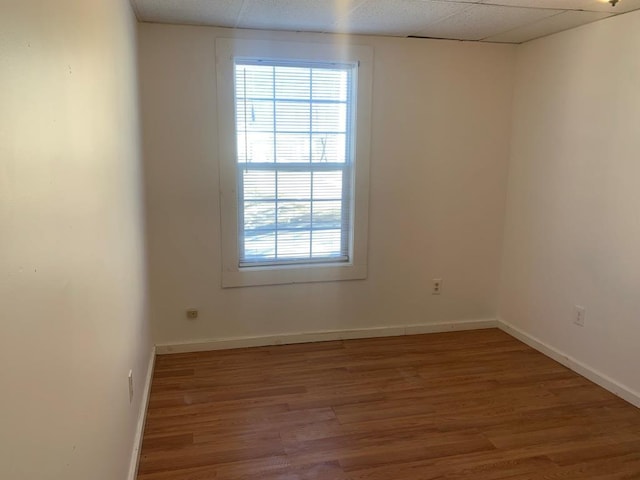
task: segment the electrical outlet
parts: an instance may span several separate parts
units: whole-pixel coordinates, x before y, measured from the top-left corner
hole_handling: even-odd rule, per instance
[[[194,319],[198,318],[199,311],[196,309],[191,308],[186,310],[186,317],[189,319]]]
[[[432,295],[440,295],[442,287],[442,279],[436,278],[432,280],[432,292],[431,290]]]
[[[129,400],[131,404],[131,401],[132,403],[134,392],[133,377],[133,373],[130,369],[128,376]]]
[[[574,308],[574,315],[573,320],[574,324],[575,324],[581,327],[584,327],[585,318],[586,312],[585,307],[579,305],[575,305]]]

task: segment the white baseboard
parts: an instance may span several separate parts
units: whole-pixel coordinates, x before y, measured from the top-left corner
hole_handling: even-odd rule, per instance
[[[375,327],[358,329],[295,333],[265,336],[225,338],[175,344],[161,344],[155,346],[157,354],[181,353],[275,345],[366,338],[409,335],[455,331],[495,328],[499,325],[496,319],[482,319],[451,322],[399,326]]]
[[[149,400],[152,381],[155,364],[156,349],[154,346],[151,351],[151,357],[148,364],[148,368],[141,400],[138,416],[132,454],[131,455],[130,466],[128,480],[136,480],[143,437]]]
[[[591,367],[567,355],[561,351],[502,319],[498,319],[497,323],[500,329],[577,373],[609,391],[635,406],[640,408],[640,393],[633,390]]]

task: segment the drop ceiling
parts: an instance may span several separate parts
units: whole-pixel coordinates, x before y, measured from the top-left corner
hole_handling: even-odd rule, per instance
[[[622,0],[614,7],[605,0],[350,0],[131,0],[139,20],[145,22],[206,25],[237,28],[363,34],[405,37],[409,36],[490,42],[520,43],[640,8],[640,0]]]

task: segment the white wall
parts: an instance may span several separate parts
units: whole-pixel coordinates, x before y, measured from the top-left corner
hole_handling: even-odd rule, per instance
[[[370,198],[369,273],[368,280],[297,285],[221,289],[215,68],[215,38],[232,36],[233,31],[204,27],[139,24],[144,149],[146,166],[151,290],[154,337],[158,344],[219,338],[495,318],[504,211],[510,125],[514,46],[425,40],[361,37],[351,39],[327,35],[239,32],[235,35],[305,41],[340,42],[346,41],[373,46],[375,55]],[[429,295],[431,278],[444,278],[442,296]],[[186,307],[199,307],[202,316],[194,322],[184,319]]]
[[[500,317],[531,335],[631,389],[640,392],[639,358],[640,346],[640,59],[640,11],[603,21],[523,45],[518,49],[512,146],[500,309]],[[575,303],[586,307],[586,324],[582,329],[571,322]]]
[[[0,478],[15,480],[121,480],[127,477],[134,435],[151,348],[146,309],[145,267],[135,53],[135,22],[127,0],[1,0],[0,13],[0,391]],[[129,404],[127,374],[132,367],[138,389],[133,402]]]

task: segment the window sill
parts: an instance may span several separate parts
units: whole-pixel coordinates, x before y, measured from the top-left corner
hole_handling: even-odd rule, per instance
[[[323,265],[262,267],[250,267],[222,272],[222,288],[257,286],[291,284],[364,279],[368,278],[366,265],[340,264],[321,264]]]

